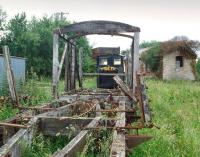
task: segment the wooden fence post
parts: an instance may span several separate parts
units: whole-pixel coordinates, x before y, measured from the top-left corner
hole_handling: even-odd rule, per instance
[[[16,90],[16,85],[14,76],[13,71],[11,65],[11,61],[9,51],[9,49],[7,45],[5,46],[3,46],[3,50],[4,58],[6,66],[7,76],[8,83],[11,96],[11,97],[13,101],[16,105],[17,106],[19,106],[19,101]]]
[[[136,79],[136,75],[139,68],[139,32],[135,32],[134,35],[134,39],[132,45],[132,58],[133,70],[133,74],[132,72],[133,76],[133,81],[132,85],[133,93],[135,93],[135,88],[137,84]]]

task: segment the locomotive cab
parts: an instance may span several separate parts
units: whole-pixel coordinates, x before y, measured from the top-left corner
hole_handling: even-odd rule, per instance
[[[120,55],[120,48],[96,48],[94,52],[93,50],[93,54],[98,50],[98,56],[97,54],[95,58],[96,58],[97,72],[100,75],[97,75],[97,88],[99,88],[112,89],[117,87],[117,85],[114,80],[113,77],[119,73],[124,73],[123,60],[124,56]],[[121,77],[122,79],[124,78],[122,77]]]

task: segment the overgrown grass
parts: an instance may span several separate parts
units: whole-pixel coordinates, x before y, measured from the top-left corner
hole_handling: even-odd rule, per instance
[[[199,97],[200,93],[200,82],[178,81],[169,81],[151,80],[147,80],[148,89],[148,93],[151,100],[151,106],[153,110],[154,117],[153,120],[155,124],[161,127],[161,129],[157,129],[145,130],[141,132],[147,134],[154,136],[152,140],[141,145],[136,148],[130,156],[145,157],[155,157],[159,156],[166,157],[198,157],[200,153],[200,105],[200,101]]]
[[[139,157],[155,157],[159,156],[166,157],[198,157],[200,153],[200,93],[200,82],[178,81],[165,81],[153,79],[148,79],[147,81],[149,98],[151,99],[151,106],[153,110],[153,120],[155,124],[162,128],[158,130],[157,128],[149,129],[145,129],[139,133],[145,134],[152,135],[153,139],[139,146],[134,150],[130,156]],[[20,101],[25,105],[36,105],[40,103],[49,101],[52,99],[51,94],[51,79],[44,79],[37,80],[33,79],[27,81],[23,89],[21,92],[21,96],[26,96],[27,94],[30,98],[27,100]],[[31,146],[32,156],[29,153],[29,157],[33,157],[40,156],[47,156],[53,152],[58,148],[62,148],[68,141],[65,137],[61,139],[57,138],[52,141],[49,139],[45,141],[47,142],[43,142],[43,146],[39,145]],[[18,111],[9,106],[3,105],[0,111],[0,120],[5,119],[14,116]],[[91,88],[96,88],[96,78],[87,78],[84,83],[84,87]],[[64,83],[62,80],[59,86],[59,91],[63,91],[64,87]],[[92,156],[88,152],[85,156]],[[58,144],[60,141],[63,145]],[[38,143],[42,143],[40,139]],[[38,137],[42,139],[45,137]],[[105,142],[103,142],[105,147]]]
[[[37,135],[39,136],[34,137],[31,145],[28,144],[24,141],[23,141],[19,144],[21,144],[22,156],[20,157],[49,157],[55,152],[59,149],[61,149],[71,140],[66,136],[49,137],[45,137],[41,134]]]

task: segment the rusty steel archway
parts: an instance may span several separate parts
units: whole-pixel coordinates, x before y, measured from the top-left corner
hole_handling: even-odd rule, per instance
[[[65,92],[77,89],[76,88],[76,76],[79,81],[79,86],[82,87],[82,77],[83,73],[80,67],[80,65],[78,69],[77,59],[77,55],[79,50],[79,57],[82,53],[83,49],[77,50],[76,44],[74,43],[73,39],[77,38],[82,36],[95,34],[102,35],[106,35],[119,36],[126,37],[132,39],[131,52],[127,54],[128,62],[126,77],[128,87],[133,90],[133,96],[135,91],[136,81],[136,71],[138,70],[139,58],[139,38],[140,28],[127,24],[118,22],[110,21],[86,21],[84,22],[76,23],[65,26],[54,30],[53,41],[53,70],[52,93],[54,98],[58,98],[58,92],[57,88],[61,72],[62,67],[65,59]],[[59,51],[58,53],[59,45],[59,37],[66,41],[65,47],[60,62],[59,61]],[[133,37],[124,33],[134,33]],[[77,72],[77,75],[74,74]]]

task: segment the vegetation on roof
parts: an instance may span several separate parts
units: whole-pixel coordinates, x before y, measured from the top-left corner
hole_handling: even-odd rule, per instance
[[[182,36],[178,37],[178,36],[168,41],[162,42],[153,41],[147,42],[142,42],[144,43],[140,44],[140,48],[148,48],[149,46],[149,49],[141,54],[141,59],[145,64],[147,69],[148,69],[156,74],[158,75],[156,76],[161,76],[162,72],[162,66],[161,59],[163,55],[177,51],[180,51],[184,56],[188,58],[195,59],[197,58],[197,54],[195,52],[200,49],[200,42],[198,41],[190,40],[186,37]]]

